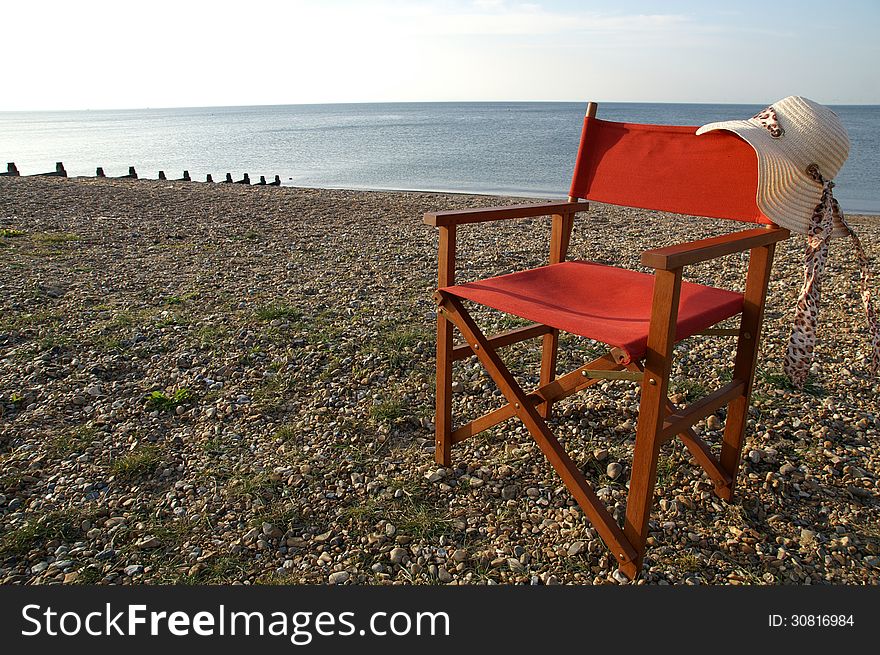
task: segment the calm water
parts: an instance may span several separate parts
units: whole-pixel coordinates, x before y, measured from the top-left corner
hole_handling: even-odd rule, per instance
[[[561,198],[567,194],[584,108],[584,103],[396,103],[388,104],[316,105],[59,112],[0,112],[0,165],[14,160],[24,175],[52,170],[56,161],[63,161],[70,175],[93,175],[98,165],[110,176],[121,175],[133,164],[141,177],[156,178],[159,170],[176,179],[187,168],[195,180],[203,181],[208,173],[221,180],[230,171],[237,180],[247,171],[255,182],[262,173],[270,179],[278,173],[285,184],[300,186],[451,191]],[[835,106],[850,135],[853,150],[838,179],[836,194],[846,212],[880,213],[880,106]],[[751,116],[763,107],[754,105],[662,104],[601,103],[599,116],[612,120],[690,125]]]

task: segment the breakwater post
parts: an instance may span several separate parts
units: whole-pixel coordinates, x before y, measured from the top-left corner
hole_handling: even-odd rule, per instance
[[[67,173],[64,167],[62,162],[56,162],[56,166],[55,171],[46,173],[37,174],[37,176],[46,176],[67,177]]]

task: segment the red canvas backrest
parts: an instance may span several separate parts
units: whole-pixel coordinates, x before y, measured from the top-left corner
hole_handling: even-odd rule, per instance
[[[619,205],[701,216],[731,219],[762,224],[771,223],[757,207],[757,157],[752,147],[733,133],[716,131],[697,136],[696,127],[651,125],[611,122],[586,116],[570,192],[572,197]]]

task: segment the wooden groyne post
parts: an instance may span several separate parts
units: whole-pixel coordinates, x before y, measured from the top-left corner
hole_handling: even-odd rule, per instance
[[[21,176],[14,162],[8,162],[7,165],[7,171],[4,173],[0,173],[0,176]]]
[[[46,176],[67,177],[67,173],[64,167],[62,162],[56,162],[56,166],[55,171],[46,173],[37,174],[36,176]]]

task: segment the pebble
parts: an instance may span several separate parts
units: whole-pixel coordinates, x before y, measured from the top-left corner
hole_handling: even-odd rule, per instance
[[[125,575],[131,577],[143,573],[144,569],[143,565],[132,564],[134,565],[129,565],[124,568]]]
[[[328,576],[328,580],[329,584],[341,584],[348,581],[350,577],[350,572],[343,570],[332,573]]]
[[[630,580],[618,569],[615,569],[612,574],[613,579],[620,584],[630,584]]]
[[[513,500],[519,496],[520,489],[519,485],[515,484],[511,484],[503,487],[501,491],[501,495],[504,500]]]
[[[281,538],[284,534],[284,532],[273,524],[272,523],[264,522],[262,525],[262,534],[270,539],[276,540]]]
[[[153,536],[148,536],[141,539],[136,542],[135,546],[140,549],[152,549],[157,548],[161,545],[161,541],[157,537]]]
[[[611,479],[617,479],[621,474],[623,470],[623,466],[617,462],[613,462],[608,464],[606,468],[606,472],[607,476]]]
[[[408,556],[407,550],[401,547],[396,547],[389,552],[389,558],[392,564],[399,564],[403,563]]]

